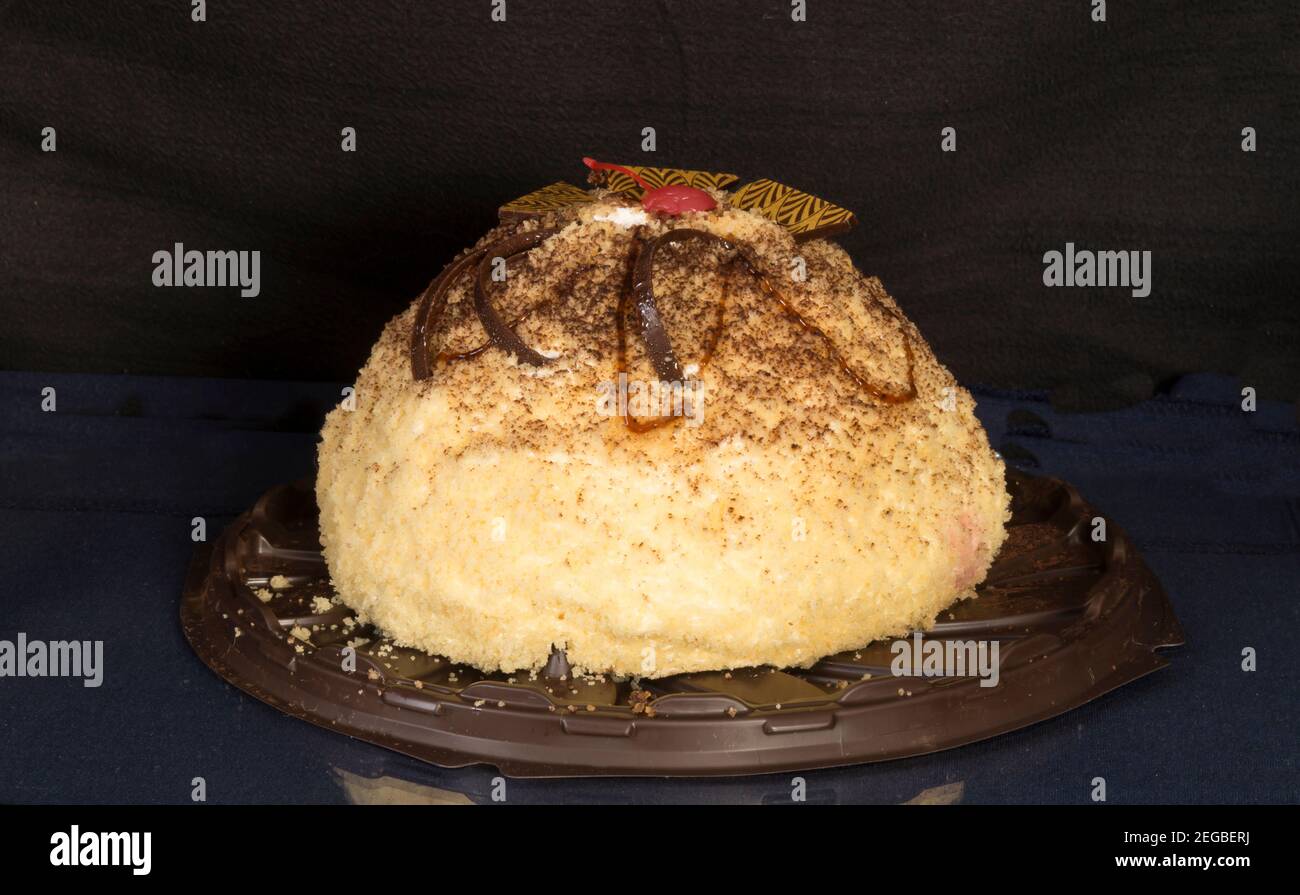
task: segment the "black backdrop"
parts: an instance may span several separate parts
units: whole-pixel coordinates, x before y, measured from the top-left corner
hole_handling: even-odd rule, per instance
[[[807,2],[807,22],[791,22],[789,0],[558,2],[507,0],[505,23],[491,22],[492,0],[275,3],[209,0],[206,23],[192,22],[190,0],[113,4],[0,1],[0,178],[5,200],[0,249],[0,365],[20,369],[350,380],[384,321],[404,306],[458,249],[490,227],[499,203],[557,178],[582,183],[580,157],[719,170],[786,181],[857,211],[862,226],[842,240],[864,270],[879,275],[961,379],[984,385],[1051,388],[1058,405],[1083,407],[1135,401],[1189,370],[1237,374],[1265,397],[1300,398],[1300,314],[1297,310],[1296,27],[1292,3],[1110,2],[1105,24],[1092,21],[1092,0],[977,2]],[[1088,248],[1151,250],[1153,291],[1143,299],[1121,289],[1045,289],[1041,255],[1070,241]],[[180,242],[193,248],[261,250],[262,295],[247,299],[228,289],[155,289],[152,254]],[[940,130],[956,127],[958,152],[940,152]],[[644,126],[657,128],[657,153],[640,152]],[[342,127],[357,128],[357,152],[340,151]],[[41,152],[41,129],[57,128],[57,152]],[[1245,126],[1257,129],[1257,152],[1240,150]]]

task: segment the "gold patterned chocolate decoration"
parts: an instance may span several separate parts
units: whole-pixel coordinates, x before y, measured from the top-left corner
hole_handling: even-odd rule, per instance
[[[720,190],[736,182],[739,178],[735,174],[682,169],[633,166],[625,166],[635,172],[653,188],[657,188],[669,185],[683,185],[703,189],[713,189]],[[616,192],[624,192],[640,196],[644,191],[630,176],[617,171],[601,172],[606,188]]]
[[[761,215],[786,228],[798,241],[835,235],[851,229],[856,223],[855,215],[846,209],[792,187],[767,179],[761,179],[746,184],[735,191],[730,198],[730,205]],[[539,217],[551,212],[591,202],[595,199],[588,191],[567,182],[556,182],[515,199],[499,208],[499,217],[504,222]],[[672,184],[721,191],[739,179],[735,174],[684,169],[625,166],[646,182],[653,191]],[[602,164],[593,179],[611,191],[641,197],[646,191],[627,173]]]
[[[499,208],[499,218],[503,221],[524,219],[543,215],[548,212],[592,201],[593,197],[587,191],[566,182],[556,182],[515,199]]]
[[[824,200],[768,179],[761,179],[747,184],[735,192],[731,199],[732,206],[753,212],[780,224],[793,234],[798,241],[819,237],[825,237],[847,231],[857,223],[852,212]]]

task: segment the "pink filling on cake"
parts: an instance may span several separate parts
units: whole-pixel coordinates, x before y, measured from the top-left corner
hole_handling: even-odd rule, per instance
[[[973,515],[969,513],[963,513],[955,524],[949,528],[948,539],[957,556],[955,567],[955,582],[958,589],[965,590],[971,588],[983,578],[988,561],[988,546],[984,541],[976,525]]]

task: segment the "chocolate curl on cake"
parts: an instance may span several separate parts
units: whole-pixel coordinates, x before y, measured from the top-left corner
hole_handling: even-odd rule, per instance
[[[656,373],[661,381],[678,382],[683,380],[680,364],[675,355],[655,299],[653,285],[653,263],[658,249],[665,245],[680,245],[688,241],[701,240],[716,243],[731,252],[736,248],[732,243],[705,231],[686,228],[681,228],[664,233],[640,248],[635,262],[632,289],[640,325],[640,331]]]
[[[481,250],[468,253],[447,266],[443,271],[427,288],[421,299],[413,328],[410,353],[413,380],[420,381],[430,378],[434,372],[430,358],[429,336],[437,327],[445,310],[448,291],[453,283],[467,270],[479,263],[485,253]]]
[[[470,357],[476,355],[489,345],[496,345],[514,354],[523,362],[542,366],[551,360],[526,346],[511,326],[502,321],[490,304],[486,294],[486,281],[490,280],[491,260],[497,257],[510,258],[530,250],[558,231],[551,229],[517,234],[465,255],[450,264],[429,286],[422,297],[413,328],[410,350],[411,367],[413,379],[419,381],[431,378],[434,367],[429,339],[442,318],[451,286],[468,270],[477,266],[478,271],[475,282],[475,310],[489,338],[489,343],[457,357]]]
[[[474,306],[479,319],[492,343],[516,356],[520,362],[540,366],[548,364],[551,359],[526,345],[514,329],[500,317],[490,303],[487,292],[491,278],[492,259],[499,257],[506,260],[529,251],[557,232],[554,228],[518,233],[492,244],[484,249],[484,256],[479,266],[474,288]]]

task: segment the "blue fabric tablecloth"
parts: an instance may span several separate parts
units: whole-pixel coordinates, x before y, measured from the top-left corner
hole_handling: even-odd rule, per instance
[[[480,801],[489,798],[493,769],[437,769],[286,717],[223,683],[191,653],[179,629],[178,602],[192,550],[191,518],[206,517],[210,538],[270,486],[311,473],[317,427],[342,385],[0,372],[0,639],[104,640],[104,683],[95,689],[66,678],[0,678],[0,802],[188,802],[195,777],[204,777],[209,802]],[[1128,531],[1164,584],[1186,631],[1187,645],[1165,653],[1171,666],[1059,718],[996,739],[933,756],[806,774],[809,801],[1087,802],[1094,777],[1105,777],[1108,802],[1300,802],[1296,770],[1300,692],[1295,664],[1300,573],[1300,432],[1294,407],[1263,402],[1253,414],[1242,411],[1238,384],[1210,376],[1185,378],[1170,393],[1127,410],[1097,414],[1057,415],[1040,394],[975,390],[992,443],[1026,470],[1064,477]],[[509,781],[509,801],[789,801],[790,775],[711,781],[622,780]],[[56,411],[42,412],[42,389],[55,388]],[[1243,649],[1256,651],[1257,671],[1242,671]]]

